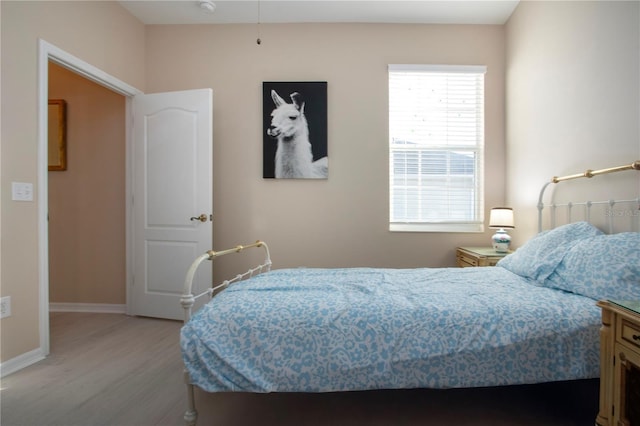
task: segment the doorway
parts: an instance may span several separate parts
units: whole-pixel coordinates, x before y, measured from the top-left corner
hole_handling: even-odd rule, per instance
[[[48,173],[48,102],[49,62],[56,64],[121,95],[126,97],[125,132],[125,157],[129,158],[130,146],[130,118],[131,98],[143,92],[109,75],[95,67],[43,40],[39,40],[38,75],[38,118],[38,188],[43,188],[38,193],[39,287],[39,308],[40,356],[47,356],[50,351],[49,305],[49,230],[48,220],[49,202],[47,189],[49,185]],[[126,282],[126,300],[129,300],[130,277],[131,277],[130,247],[129,212],[130,177],[131,173],[129,162],[127,160],[125,183],[125,210],[126,236],[125,241],[127,257],[125,270]]]
[[[53,101],[64,108],[61,134],[66,140],[61,145],[66,152],[67,161],[64,168],[48,166],[49,279],[50,311],[59,311],[124,313],[126,304],[125,270],[126,266],[125,233],[125,167],[126,163],[125,128],[126,116],[125,97],[52,62],[48,62],[49,103]],[[48,150],[51,158],[52,146]]]

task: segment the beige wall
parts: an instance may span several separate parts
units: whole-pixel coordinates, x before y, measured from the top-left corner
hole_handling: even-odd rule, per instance
[[[507,200],[518,212],[518,228],[514,233],[516,246],[535,233],[537,193],[542,185],[552,177],[631,163],[640,157],[640,2],[593,1],[546,2],[522,1],[506,26],[507,100]],[[596,185],[628,197],[632,194],[640,195],[640,178],[625,172],[558,185],[557,192],[585,193],[587,186]]]
[[[211,87],[214,93],[214,243],[218,250],[261,238],[270,244],[275,267],[304,266],[338,267],[363,265],[397,267],[426,266],[454,266],[455,247],[460,244],[486,244],[490,234],[410,233],[392,233],[388,231],[388,100],[387,65],[392,63],[475,64],[487,65],[486,90],[486,207],[504,203],[504,35],[502,26],[331,24],[309,25],[261,25],[261,45],[256,44],[257,30],[255,25],[185,26],[149,26],[147,30],[147,87],[149,92]],[[329,179],[320,181],[266,180],[262,178],[262,81],[328,81],[328,125]],[[215,277],[222,278],[227,272],[224,266],[214,269]]]
[[[64,303],[126,304],[125,258],[125,97],[50,62],[49,69],[49,99],[65,99],[67,111],[67,132],[68,166],[66,171],[49,171],[49,302]]]
[[[1,76],[2,116],[1,145],[2,153],[1,176],[2,187],[1,210],[2,229],[1,294],[12,297],[12,316],[1,320],[1,362],[39,348],[39,299],[37,205],[38,192],[47,188],[38,188],[37,152],[38,110],[37,83],[38,37],[56,46],[135,87],[144,91],[144,67],[145,27],[115,2],[47,2],[1,1]],[[34,202],[17,202],[11,200],[11,181],[34,183]]]

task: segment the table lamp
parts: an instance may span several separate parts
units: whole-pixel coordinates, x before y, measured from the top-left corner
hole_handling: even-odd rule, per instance
[[[511,238],[505,230],[505,228],[510,229],[515,229],[514,223],[513,210],[509,207],[496,207],[491,209],[490,216],[489,227],[493,229],[499,229],[492,237],[492,246],[497,253],[505,253],[509,251],[511,240]]]

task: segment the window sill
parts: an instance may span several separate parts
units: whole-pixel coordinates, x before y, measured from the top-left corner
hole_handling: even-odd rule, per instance
[[[481,223],[390,223],[389,227],[389,231],[394,232],[437,232],[460,233],[480,233],[484,232],[484,225]]]

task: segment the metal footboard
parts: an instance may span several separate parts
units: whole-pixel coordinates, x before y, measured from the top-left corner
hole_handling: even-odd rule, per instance
[[[193,306],[198,299],[205,296],[212,298],[216,290],[223,289],[234,283],[247,279],[258,274],[270,271],[272,263],[270,257],[269,249],[266,243],[258,240],[254,243],[247,245],[239,245],[230,249],[219,251],[210,250],[196,258],[188,270],[185,280],[183,293],[180,299],[180,302],[184,310],[184,323],[188,322],[191,318]],[[219,285],[212,287],[197,295],[193,295],[193,278],[200,264],[206,260],[211,260],[232,253],[238,253],[250,248],[264,248],[265,254],[264,262],[230,279],[225,280]],[[195,405],[195,387],[192,382],[189,374],[185,367],[184,372],[184,380],[187,387],[188,407],[184,415],[185,424],[189,426],[195,426],[198,415]]]

